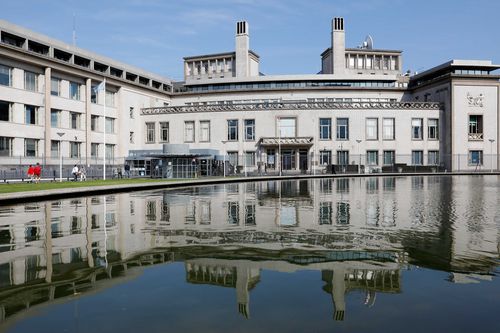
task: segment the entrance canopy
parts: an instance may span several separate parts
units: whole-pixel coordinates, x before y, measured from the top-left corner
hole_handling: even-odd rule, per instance
[[[262,137],[260,140],[260,146],[267,147],[274,147],[279,145],[283,146],[294,147],[300,147],[309,146],[309,147],[313,145],[313,137]]]

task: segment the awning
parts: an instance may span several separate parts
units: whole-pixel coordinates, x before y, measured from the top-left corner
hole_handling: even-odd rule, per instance
[[[260,139],[260,145],[263,146],[279,146],[277,145],[286,146],[312,146],[313,144],[313,137],[288,137],[284,138],[276,137],[264,137]]]

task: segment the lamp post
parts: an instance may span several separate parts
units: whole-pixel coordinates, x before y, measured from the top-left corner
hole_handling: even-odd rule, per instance
[[[491,165],[491,169],[490,171],[492,174],[493,170],[493,152],[492,154],[493,148],[493,143],[496,141],[493,139],[489,139],[490,145],[490,151]]]
[[[358,148],[359,160],[358,170],[358,174],[362,173],[361,172],[361,155],[359,147],[359,145],[362,141],[361,139],[357,139],[356,141],[358,145],[357,144]]]
[[[225,179],[226,175],[226,149],[225,145],[226,141],[222,141],[223,147],[224,147],[223,152],[223,176]]]
[[[59,157],[60,161],[59,172],[60,177],[59,181],[62,182],[62,137],[63,137],[65,133],[63,132],[57,132],[57,136],[58,135],[60,139],[59,144]]]

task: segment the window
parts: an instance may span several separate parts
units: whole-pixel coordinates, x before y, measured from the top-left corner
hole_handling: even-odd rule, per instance
[[[378,151],[376,150],[369,150],[371,151],[367,151],[367,164],[370,165],[378,165]]]
[[[134,109],[134,107],[130,107],[129,110],[129,115],[130,119],[134,119],[134,112],[135,114]]]
[[[331,119],[329,118],[321,118],[319,119],[319,123],[320,129],[319,127],[320,135],[320,139],[323,140],[327,140],[331,139]]]
[[[35,139],[25,139],[25,156],[28,157],[34,157],[38,156],[38,144],[39,140]]]
[[[97,143],[91,143],[91,157],[96,158],[98,157],[99,144]]]
[[[60,82],[61,80],[57,78],[51,78],[51,95],[54,96],[60,96]]]
[[[337,118],[337,139],[340,140],[348,140],[349,138],[349,127],[348,118]]]
[[[12,154],[12,146],[13,138],[7,137],[0,137],[0,156],[6,157],[7,156],[11,156]]]
[[[469,130],[468,139],[472,141],[479,141],[483,140],[483,116],[481,115],[469,115]]]
[[[428,139],[431,140],[438,140],[439,138],[439,132],[438,123],[439,125],[438,119],[428,119]]]
[[[106,147],[105,156],[108,159],[114,159],[115,145],[113,144],[106,144],[105,147]]]
[[[12,103],[4,101],[0,101],[0,121],[11,121],[12,117]]]
[[[255,120],[253,119],[245,119],[244,122],[245,137],[245,141],[254,141],[255,139]]]
[[[332,152],[329,150],[322,150],[324,151],[320,151],[320,164],[323,165],[330,165],[331,163]]]
[[[169,122],[160,122],[160,142],[169,142]]]
[[[25,123],[28,124],[36,124],[38,123],[37,112],[37,107],[30,105],[25,105]]]
[[[111,134],[115,133],[115,119],[113,118],[106,117],[105,122],[106,127],[105,129],[107,134]]]
[[[80,114],[75,112],[70,112],[70,124],[72,129],[80,129]]]
[[[237,141],[238,139],[238,120],[233,120],[228,120],[227,123],[228,134],[227,139],[229,141]]]
[[[383,164],[386,165],[391,165],[395,163],[395,151],[391,150],[387,150],[383,151]]]
[[[249,151],[245,152],[245,166],[255,166],[255,152],[253,151]]]
[[[99,116],[95,115],[91,115],[91,131],[97,131],[98,129],[98,122]]]
[[[469,152],[468,161],[469,165],[478,166],[482,166],[483,164],[483,151],[481,150],[472,150],[470,151]]]
[[[200,142],[210,142],[210,121],[200,121]]]
[[[61,110],[51,109],[51,127],[56,128],[56,127],[60,127],[60,111]]]
[[[341,165],[345,165],[349,164],[349,151],[345,150],[341,150],[337,151],[337,164]]]
[[[153,122],[150,122],[146,123],[146,143],[155,143],[155,123]]]
[[[393,118],[383,118],[383,140],[394,140],[395,138],[395,119]]]
[[[231,152],[227,152],[228,158],[229,163],[234,166],[238,165],[238,152],[232,151]]]
[[[332,223],[332,202],[320,202],[318,218],[320,226],[321,225],[331,225]]]
[[[423,119],[421,118],[412,118],[411,125],[412,123],[412,139],[417,140],[422,140],[423,138],[423,134],[422,130],[423,124]]]
[[[55,140],[51,140],[51,157],[59,157],[60,147],[60,141]]]
[[[74,100],[80,100],[80,84],[74,82],[70,82],[69,89],[70,94],[70,98]]]
[[[428,151],[428,160],[427,164],[430,165],[439,165],[439,151]]]
[[[111,91],[106,90],[105,95],[106,106],[110,107],[114,107],[115,105],[115,93]]]
[[[367,118],[366,121],[366,140],[378,140],[378,118]]]
[[[291,137],[295,137],[296,135],[296,118],[278,118],[279,131],[278,135],[282,138]]]
[[[415,150],[417,151],[412,151],[412,165],[423,165],[423,151],[419,150]]]
[[[266,152],[266,163],[268,168],[274,169],[275,167],[276,152],[275,149],[267,149]]]
[[[194,142],[195,140],[195,125],[194,121],[185,121],[184,136],[184,142]]]
[[[12,68],[4,65],[0,65],[0,85],[9,86],[13,85],[12,84]]]
[[[80,153],[81,143],[79,142],[70,142],[70,158],[78,158],[80,157]]]
[[[32,72],[25,71],[24,74],[24,86],[26,90],[36,92],[38,91],[38,75]]]
[[[98,103],[98,90],[97,92],[98,86],[92,86],[91,89],[91,103],[96,104]]]
[[[129,143],[132,143],[133,145],[134,141],[134,132],[129,132]]]

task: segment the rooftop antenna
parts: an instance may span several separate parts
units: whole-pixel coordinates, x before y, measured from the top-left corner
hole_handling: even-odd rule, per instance
[[[73,47],[76,47],[76,15],[74,11],[73,14],[73,24],[72,39]]]

